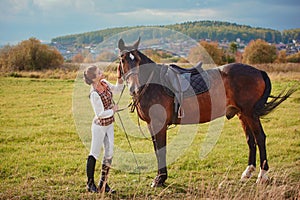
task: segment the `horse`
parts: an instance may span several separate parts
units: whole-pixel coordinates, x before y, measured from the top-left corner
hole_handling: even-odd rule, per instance
[[[132,45],[126,45],[122,38],[118,41],[118,46],[120,54],[118,70],[127,85],[134,102],[133,106],[136,108],[139,118],[147,123],[147,127],[151,135],[158,166],[157,174],[151,183],[151,187],[156,187],[163,186],[168,176],[166,161],[166,137],[168,126],[172,124],[196,124],[209,122],[220,117],[224,116],[228,119],[238,116],[246,136],[247,143],[249,148],[248,164],[245,170],[242,174],[241,180],[247,180],[252,176],[256,166],[256,153],[258,145],[260,159],[260,171],[257,179],[257,183],[264,183],[268,181],[267,172],[269,168],[266,149],[266,137],[261,123],[260,118],[268,114],[289,97],[296,89],[291,89],[286,92],[284,91],[277,96],[270,96],[271,90],[271,82],[269,77],[266,72],[245,64],[237,63],[228,64],[203,71],[207,74],[209,84],[208,90],[199,94],[195,94],[190,97],[184,97],[178,106],[177,111],[175,103],[176,96],[168,94],[173,92],[168,90],[162,82],[161,70],[165,70],[171,67],[158,64],[153,61],[137,49],[139,48],[140,38]],[[175,66],[176,71],[183,72],[191,72],[196,69],[185,69]],[[154,112],[151,112],[150,108],[157,105],[163,109],[158,109]],[[184,112],[184,116],[179,116],[179,112]],[[273,99],[268,102],[269,97]]]

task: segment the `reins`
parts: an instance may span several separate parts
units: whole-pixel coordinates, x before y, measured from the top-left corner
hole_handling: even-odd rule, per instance
[[[125,89],[125,84],[122,89],[121,93],[117,102],[116,104],[113,100],[114,105],[115,104],[118,105],[122,96]],[[129,105],[123,108],[119,109],[116,111],[117,113],[122,111],[125,110],[131,106],[132,106],[132,101]]]
[[[140,181],[140,168],[136,157],[131,144],[126,130],[120,115],[119,112],[124,110],[128,108],[129,108],[132,103],[130,104],[126,107],[122,109],[118,109],[116,112],[120,122],[126,138],[129,145],[129,147],[133,155],[135,161],[139,176],[139,183]],[[117,103],[118,105],[119,103],[119,102],[123,94],[125,87],[125,85],[124,85],[118,100]],[[116,106],[116,104],[113,99],[113,102]]]
[[[124,125],[122,121],[119,113],[117,112],[118,117],[120,121],[122,128],[123,129],[128,143],[131,151],[133,155],[135,162],[138,172],[139,176],[139,183],[140,181],[140,174],[141,174],[139,165],[136,157],[131,144],[127,133],[125,129]]]
[[[120,115],[119,112],[120,112],[130,107],[131,105],[131,112],[134,112],[136,105],[140,101],[141,97],[145,92],[149,84],[149,83],[153,76],[153,72],[152,72],[145,86],[142,90],[138,97],[139,98],[133,99],[133,101],[127,107],[120,109],[119,108],[116,112],[118,116],[120,122],[126,138],[129,145],[131,151],[133,155],[137,168],[139,176],[139,183],[140,181],[140,168],[136,157],[134,152],[130,141],[126,130]],[[138,126],[140,131],[145,138],[149,140],[144,133],[141,128],[139,118],[138,116]],[[119,103],[121,98],[124,92],[125,86],[125,84],[122,89],[121,93],[117,102],[118,105]],[[115,104],[116,104],[114,101],[112,102]]]
[[[133,102],[131,106],[131,112],[134,112],[135,108],[136,108],[137,104],[141,99],[141,98],[144,94],[150,83],[150,82],[152,79],[154,72],[155,71],[152,71],[145,85],[142,90],[138,95],[136,98],[133,98]]]
[[[128,136],[125,129],[122,121],[120,116],[118,112],[120,112],[127,109],[127,108],[131,107],[130,110],[130,111],[132,114],[137,106],[138,101],[139,102],[141,98],[144,94],[149,85],[154,73],[153,74],[153,70],[147,81],[147,82],[140,93],[137,97],[138,98],[133,98],[133,101],[127,106],[125,108],[119,109],[116,111],[118,115],[120,121],[123,129],[125,133],[127,139],[130,144],[128,137]],[[149,139],[144,132],[141,127],[140,120],[138,115],[137,113],[138,125],[139,130],[144,137],[146,139],[151,141],[153,141]],[[117,102],[117,104],[118,104],[123,94],[125,88],[125,84],[124,86]],[[133,150],[132,153],[134,154]]]

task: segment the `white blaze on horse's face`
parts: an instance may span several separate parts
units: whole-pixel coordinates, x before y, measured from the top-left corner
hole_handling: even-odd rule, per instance
[[[135,57],[134,56],[131,52],[129,55],[129,56],[132,61],[133,61]]]

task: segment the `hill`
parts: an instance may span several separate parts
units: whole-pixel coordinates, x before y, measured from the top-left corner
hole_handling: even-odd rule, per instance
[[[281,33],[280,31],[276,30],[257,27],[253,27],[246,25],[241,25],[234,23],[225,22],[219,21],[196,21],[192,22],[186,22],[178,24],[169,25],[161,26],[156,26],[178,31],[187,35],[196,40],[206,39],[210,39],[216,41],[234,41],[238,38],[246,43],[259,38],[271,43],[277,43],[282,42],[287,43],[293,40],[300,40],[300,29],[285,30]],[[128,30],[136,28],[147,27],[145,26],[137,26],[133,27],[124,27],[112,28],[78,34],[69,35],[57,37],[51,40],[52,43],[58,43],[63,45],[80,46],[86,44],[97,44],[101,42],[106,38],[118,33]]]

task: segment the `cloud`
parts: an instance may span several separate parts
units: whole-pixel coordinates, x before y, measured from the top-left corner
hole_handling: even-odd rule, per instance
[[[266,28],[269,28],[281,30],[295,27],[296,24],[300,28],[300,21],[296,19],[300,17],[299,12],[300,8],[300,4],[298,3],[294,5],[290,4],[284,4],[280,1],[274,1],[272,4],[267,1],[261,1],[255,0],[257,1],[251,1],[247,2],[241,1],[232,3],[229,8],[216,11],[225,21],[229,21],[237,23]]]
[[[93,0],[83,0],[85,1],[79,0],[62,0],[32,0],[33,3],[39,10],[44,11],[53,11],[55,12],[57,10],[61,11],[63,10],[64,12],[60,14],[63,14],[69,11],[74,12],[87,13],[93,11],[94,11],[95,5],[95,1]]]
[[[5,41],[26,39],[32,36],[42,39],[50,39],[62,35],[86,32],[108,28],[141,25],[162,25],[179,23],[187,21],[206,20],[216,20],[233,22],[246,25],[271,28],[280,30],[300,27],[299,15],[300,5],[300,1],[290,0],[251,0],[253,1],[239,0],[224,1],[222,0],[181,0],[177,1],[171,0],[131,0],[129,1],[123,0],[26,0],[0,0],[0,38]],[[15,39],[8,39],[13,37]]]
[[[0,1],[0,21],[4,21],[11,20],[17,16],[25,10],[29,10],[28,7],[29,9],[28,1],[24,0],[24,1],[10,0],[12,1]],[[30,14],[30,12],[27,13]]]
[[[129,12],[123,12],[117,13],[117,15],[124,18],[128,20],[144,21],[150,21],[154,22],[157,21],[157,25],[158,24],[166,22],[183,21],[189,21],[212,18],[212,17],[216,17],[218,15],[216,11],[211,9],[193,9],[187,10],[179,9],[181,10],[175,9],[163,9],[165,10],[159,9],[139,9],[141,10],[137,10]]]
[[[63,8],[69,5],[70,5],[70,1],[68,0],[61,1],[59,0],[32,0],[33,5],[34,5],[38,8],[42,10],[51,10],[55,8]]]

